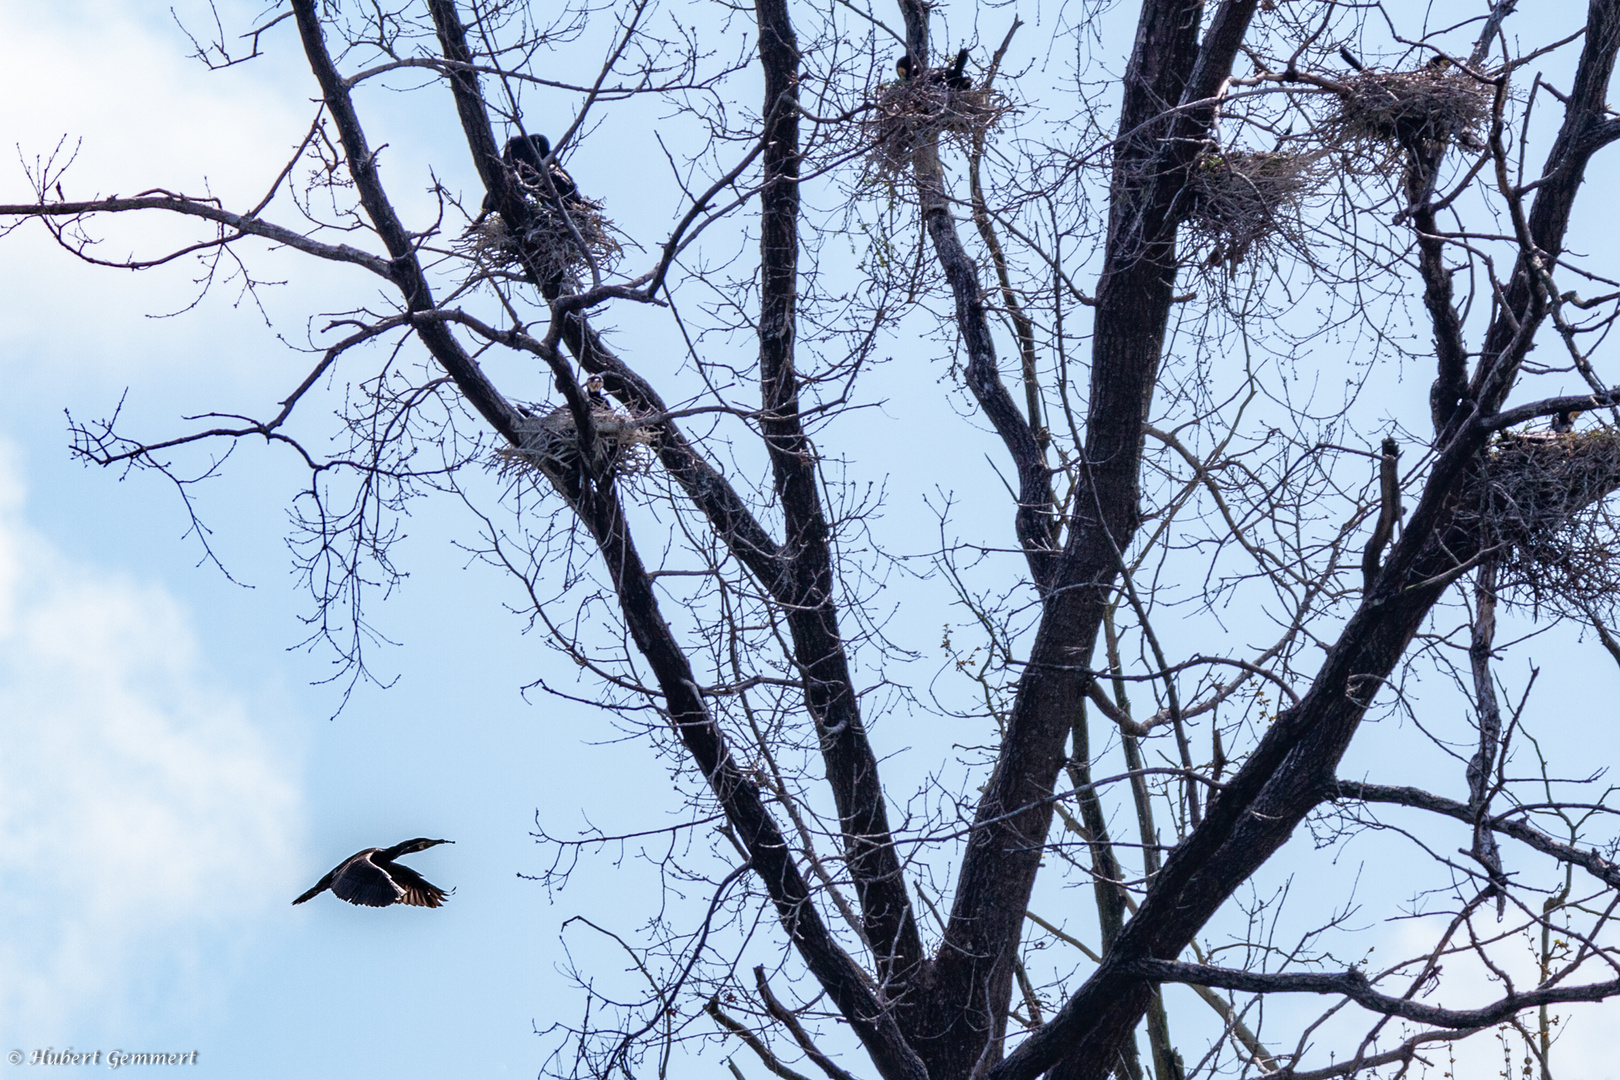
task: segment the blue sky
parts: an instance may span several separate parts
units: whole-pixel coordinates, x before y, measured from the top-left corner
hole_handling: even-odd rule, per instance
[[[382,629],[402,644],[382,650],[380,670],[400,677],[392,690],[362,689],[338,718],[327,656],[296,650],[305,603],[288,571],[285,503],[301,477],[288,457],[245,445],[204,497],[213,542],[238,584],[203,564],[174,492],[150,475],[123,476],[70,463],[63,414],[105,415],[131,387],[124,414],[139,431],[168,431],[176,416],[210,407],[263,411],[299,364],[253,304],[222,287],[181,318],[151,319],[186,302],[189,264],[140,275],[82,267],[29,225],[0,247],[0,581],[0,1050],[198,1050],[197,1076],[534,1076],[549,1045],[533,1033],[581,1003],[562,972],[565,918],[584,911],[628,930],[645,914],[649,875],[633,863],[589,862],[561,899],[526,879],[549,862],[530,837],[536,821],[561,834],[592,821],[610,831],[662,822],[678,808],[661,764],[587,707],[520,692],[537,675],[570,687],[577,674],[522,631],[513,584],[456,548],[471,519],[447,499],[409,518],[406,586],[378,610]],[[0,0],[0,144],[27,159],[82,136],[77,183],[126,194],[159,184],[219,192],[229,205],[249,201],[308,122],[309,77],[288,52],[217,75],[183,59],[188,45],[162,9],[91,0],[42,5]],[[456,840],[411,862],[455,897],[443,910],[362,910],[330,899],[294,908],[289,901],[350,851],[422,835]],[[355,286],[355,275],[269,254],[256,266],[291,283],[266,293],[270,317],[296,335],[305,311],[335,307],[325,293]],[[979,480],[989,443],[979,434],[890,445],[897,470],[927,458]],[[616,207],[633,204],[643,162],[599,157],[573,165],[576,176]],[[454,120],[448,113],[423,117],[419,142],[398,141],[390,166],[406,191]],[[1596,1027],[1568,1036],[1569,1054],[1602,1076]],[[914,606],[902,628],[916,642],[937,641],[940,617]],[[891,432],[879,412],[853,421],[851,446],[872,445]],[[1388,407],[1420,406],[1426,382],[1390,383]],[[567,946],[609,974],[624,966],[577,936]],[[27,197],[19,166],[0,165],[0,198]],[[107,242],[112,255],[152,234],[140,223]],[[1615,687],[1612,665],[1568,675]],[[905,749],[912,734],[887,732],[885,752]],[[1358,752],[1373,768],[1381,743],[1371,736]],[[894,771],[926,773],[935,762],[906,759]],[[1595,735],[1613,759],[1613,727]],[[927,520],[909,494],[898,507]]]
[[[461,521],[413,520],[407,558],[413,578],[380,620],[404,644],[380,659],[398,686],[359,694],[338,720],[326,657],[294,650],[304,606],[288,571],[284,498],[298,478],[287,459],[253,447],[205,495],[220,554],[244,589],[198,561],[177,498],[152,478],[85,469],[68,461],[64,411],[106,413],[129,385],[133,414],[161,425],[209,399],[261,403],[279,387],[289,357],[258,312],[223,289],[181,319],[145,318],[175,305],[191,268],[149,276],[87,271],[31,229],[9,239],[2,269],[9,312],[0,339],[0,549],[0,760],[0,1035],[6,1049],[199,1050],[198,1075],[534,1075],[542,1053],[532,1028],[574,1001],[552,969],[563,911],[517,873],[536,869],[534,814],[571,829],[593,768],[633,775],[637,764],[615,749],[594,750],[588,711],[519,694],[546,655],[500,604],[512,598],[494,572],[469,568],[448,542]],[[127,192],[162,182],[242,197],[307,121],[307,86],[286,87],[268,63],[212,77],[184,59],[185,41],[157,7],[145,17],[126,4],[24,5],[0,3],[5,146],[47,152],[64,133],[83,140],[80,176]],[[445,909],[364,911],[332,900],[293,908],[289,901],[350,851],[422,834],[458,841],[412,860],[433,881],[457,893]],[[305,277],[271,297],[295,305],[328,283]],[[2,181],[8,198],[26,192],[15,160]]]

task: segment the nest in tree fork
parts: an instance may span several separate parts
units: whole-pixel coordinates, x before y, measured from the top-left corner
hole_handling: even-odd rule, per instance
[[[543,199],[530,202],[533,217],[520,238],[497,212],[489,214],[465,233],[458,248],[478,265],[477,277],[503,276],[522,264],[526,253],[542,280],[557,279],[576,281],[594,260],[600,269],[610,269],[622,253],[622,246],[614,239],[612,222],[605,216],[599,203],[572,197],[564,201],[565,210]]]
[[[1347,91],[1340,95],[1337,111],[1328,124],[1328,142],[1343,147],[1366,147],[1370,142],[1386,148],[1454,141],[1474,150],[1482,147],[1484,127],[1490,116],[1494,88],[1457,69],[1435,70],[1426,67],[1410,72],[1363,72],[1345,80]]]
[[[917,154],[944,136],[953,138],[969,150],[975,139],[984,137],[1011,108],[1005,98],[991,89],[975,88],[956,90],[927,77],[894,82],[881,87],[862,123],[869,148],[868,159],[882,179],[891,181],[911,166]]]
[[[1605,497],[1620,489],[1620,430],[1606,429],[1565,434],[1517,433],[1500,435],[1465,495],[1457,523],[1478,533],[1482,549],[1497,548],[1500,586],[1539,605],[1578,610],[1587,607],[1612,608],[1620,599],[1620,523],[1604,503]]]
[[[574,416],[565,404],[538,415],[522,417],[518,426],[523,442],[522,446],[503,448],[497,452],[505,467],[536,468],[565,495],[578,490],[580,481],[586,470]],[[649,471],[655,459],[650,449],[655,437],[644,419],[612,408],[599,406],[590,410],[595,432],[592,474],[602,477],[612,474],[641,474]]]
[[[1209,248],[1207,268],[1225,262],[1231,270],[1257,245],[1263,248],[1279,240],[1301,243],[1298,206],[1319,170],[1320,155],[1228,150],[1204,153],[1193,163],[1187,184],[1187,208],[1184,224],[1196,249]]]

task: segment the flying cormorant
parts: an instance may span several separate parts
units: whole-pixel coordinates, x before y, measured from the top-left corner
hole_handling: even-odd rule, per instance
[[[447,901],[448,893],[428,882],[413,870],[394,861],[400,857],[453,841],[415,838],[385,849],[371,848],[357,852],[329,872],[313,887],[292,902],[296,905],[306,902],[328,888],[338,897],[353,904],[380,907],[397,903],[435,908]]]

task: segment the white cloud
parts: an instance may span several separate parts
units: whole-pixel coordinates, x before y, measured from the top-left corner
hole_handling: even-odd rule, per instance
[[[241,211],[263,200],[316,116],[309,71],[285,66],[299,56],[292,24],[276,27],[276,54],[217,72],[188,57],[193,47],[169,16],[169,5],[135,6],[119,0],[69,0],[48,6],[0,2],[0,100],[9,103],[0,143],[0,202],[34,202],[31,178],[54,153],[58,170],[72,158],[60,185],[69,200],[134,194],[156,187],[219,200]],[[132,275],[81,263],[59,248],[41,223],[29,221],[7,237],[8,258],[0,262],[0,294],[17,317],[0,326],[1,364],[14,359],[26,379],[48,379],[51,374],[107,380],[117,393],[138,373],[181,371],[203,354],[228,359],[212,377],[247,377],[257,366],[287,359],[229,261],[210,268],[207,252]],[[215,225],[162,211],[93,216],[74,228],[95,240],[91,255],[110,261],[159,258],[216,235]],[[256,299],[275,313],[284,301],[299,313],[313,306],[300,290],[330,290],[332,279],[355,280],[370,275],[314,265],[314,261],[254,240],[238,246],[259,282],[293,282],[259,289]],[[187,1],[178,14],[205,39],[213,25],[207,6]],[[199,318],[149,319],[183,309],[197,298],[209,269],[217,270]],[[234,33],[253,21],[235,2],[220,4],[233,48],[245,45]],[[266,216],[294,227],[304,223],[283,195]],[[281,319],[295,339],[301,314]]]
[[[1550,1056],[1551,1073],[1556,1076],[1573,1076],[1588,1080],[1620,1080],[1620,1064],[1614,1055],[1614,1003],[1605,1001],[1555,1009],[1554,1036]],[[1520,1035],[1502,1027],[1477,1034],[1459,1043],[1430,1045],[1424,1056],[1437,1066],[1427,1076],[1488,1077],[1503,1074],[1505,1059],[1509,1073],[1523,1066],[1527,1050]],[[1455,1008],[1477,1008],[1500,999],[1505,989],[1471,953],[1452,953],[1442,963],[1442,990],[1424,998],[1425,1003]],[[1523,989],[1537,983],[1537,966],[1530,939],[1519,933],[1497,944],[1491,959]],[[1389,936],[1391,953],[1406,956],[1420,955],[1432,947],[1437,932],[1448,920],[1433,918],[1402,921]],[[1604,980],[1608,973],[1590,965],[1574,984]],[[1536,1028],[1536,1013],[1522,1013],[1521,1022],[1528,1031]],[[1488,911],[1477,922],[1481,930],[1495,930]]]
[[[211,683],[182,607],[161,588],[113,576],[68,560],[28,527],[22,517],[21,485],[0,443],[0,911],[0,1030],[39,1040],[77,1037],[67,1025],[112,1017],[151,995],[153,974],[182,974],[226,940],[236,941],[280,894],[263,883],[287,880],[298,826],[299,794],[289,769],[252,724],[241,700]],[[186,978],[193,995],[210,989]]]

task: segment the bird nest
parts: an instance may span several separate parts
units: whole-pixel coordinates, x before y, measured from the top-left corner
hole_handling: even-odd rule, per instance
[[[863,121],[863,133],[869,146],[868,159],[881,178],[888,181],[910,168],[918,153],[934,145],[941,135],[953,138],[966,149],[977,139],[982,139],[1011,108],[1007,100],[995,91],[983,88],[953,89],[929,77],[893,82],[881,87]]]
[[[1194,162],[1187,184],[1187,208],[1184,223],[1195,250],[1208,249],[1207,269],[1225,262],[1231,271],[1257,244],[1263,248],[1280,240],[1299,243],[1298,205],[1318,175],[1321,154],[1291,154],[1276,152],[1227,150],[1204,153]]]
[[[1464,502],[1458,524],[1478,532],[1482,549],[1497,548],[1501,586],[1539,606],[1611,608],[1620,598],[1620,522],[1604,505],[1604,498],[1620,488],[1620,430],[1604,428],[1589,432],[1504,434],[1498,438]]]
[[[485,216],[464,234],[459,249],[478,265],[481,277],[504,273],[524,263],[525,255],[542,280],[575,280],[594,260],[601,269],[611,268],[623,251],[613,234],[614,228],[598,203],[576,198],[565,200],[566,214],[554,204],[541,200],[530,203],[533,214],[529,225],[520,238],[497,212]]]
[[[504,465],[537,468],[565,495],[578,490],[585,464],[572,411],[565,405],[534,416],[524,416],[518,424],[523,440],[522,446],[503,448],[497,452]],[[639,475],[650,471],[655,459],[651,449],[655,437],[643,418],[608,407],[597,406],[590,409],[595,431],[594,449],[595,467],[589,471],[597,477],[626,474]]]
[[[1329,142],[1341,146],[1403,146],[1452,141],[1477,149],[1483,145],[1482,134],[1491,112],[1494,87],[1452,67],[1442,70],[1426,67],[1410,72],[1363,72],[1345,79],[1346,91],[1339,96],[1337,112],[1328,124]]]

